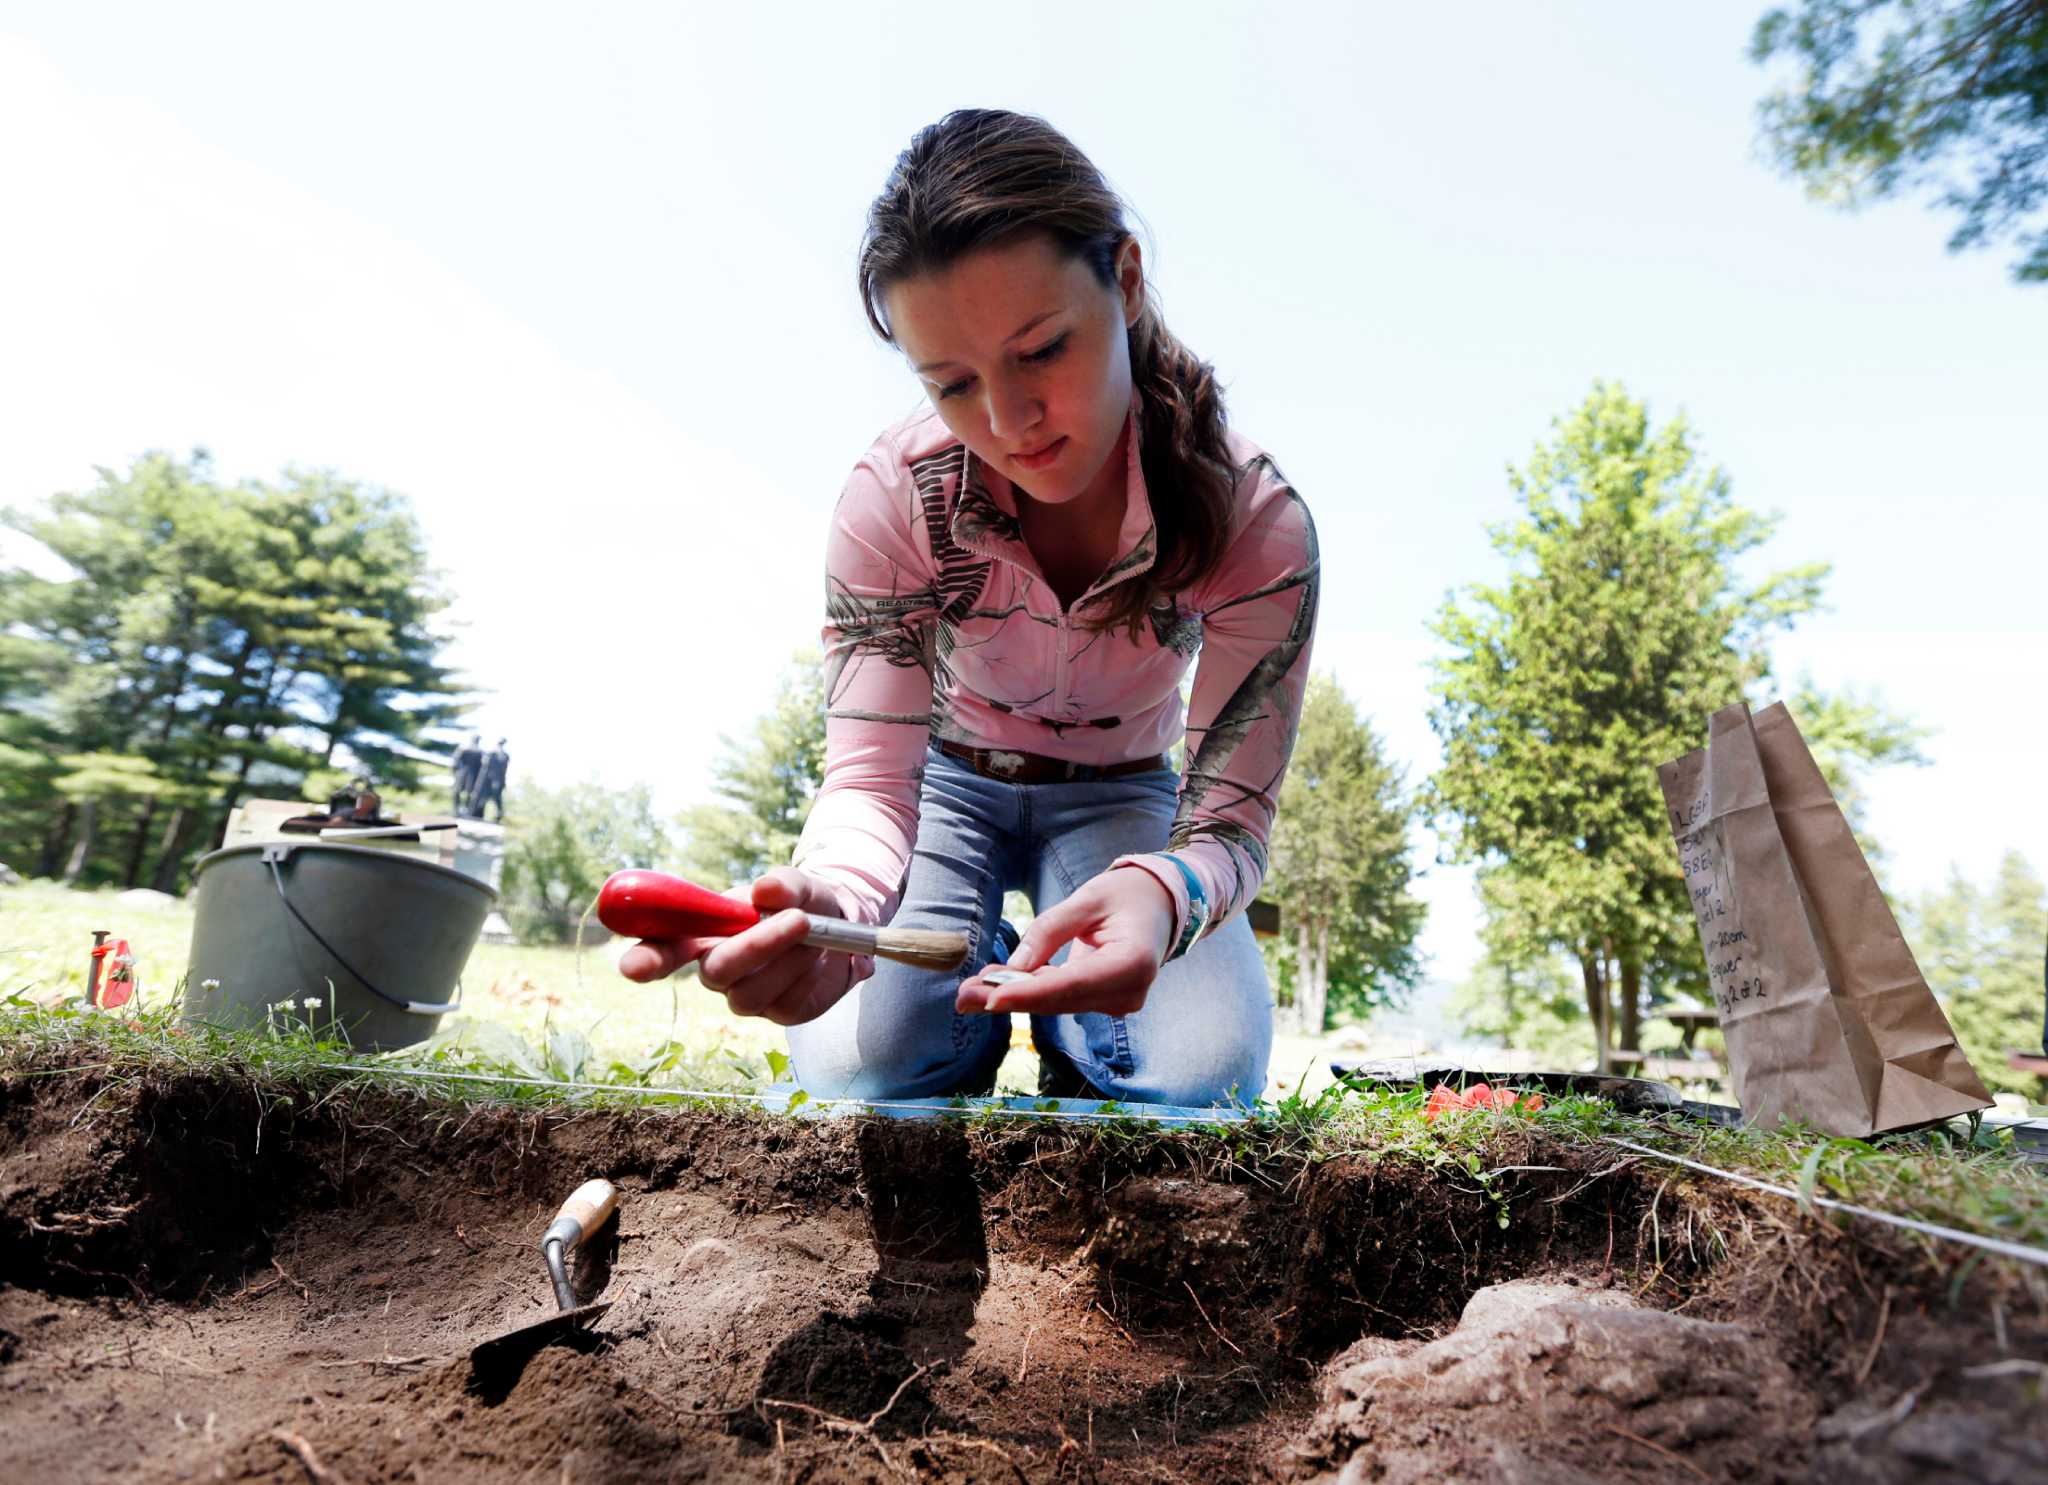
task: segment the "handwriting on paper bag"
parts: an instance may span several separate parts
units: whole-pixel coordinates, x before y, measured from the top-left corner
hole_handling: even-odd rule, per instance
[[[1722,832],[1711,823],[1691,831],[1685,828],[1706,818],[1708,805],[1704,794],[1683,812],[1671,812],[1675,828],[1687,831],[1678,836],[1681,865],[1707,957],[1710,990],[1723,1018],[1741,1003],[1767,997],[1764,979],[1751,963],[1749,934],[1731,912],[1731,898],[1724,866]]]

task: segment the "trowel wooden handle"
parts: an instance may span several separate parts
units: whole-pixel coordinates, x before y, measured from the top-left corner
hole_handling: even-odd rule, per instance
[[[568,1196],[542,1241],[560,1240],[565,1250],[574,1248],[603,1225],[616,1211],[620,1197],[618,1187],[601,1178],[588,1181]]]

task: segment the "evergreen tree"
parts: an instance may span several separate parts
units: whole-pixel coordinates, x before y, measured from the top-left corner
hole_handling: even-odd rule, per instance
[[[1920,968],[1941,998],[1958,1039],[1980,1076],[1993,1090],[2039,1096],[2038,1078],[2009,1068],[2008,1054],[2043,1046],[2043,961],[2048,942],[2048,889],[2019,852],[2007,852],[1989,890],[1980,889],[1956,872],[1945,889],[1924,895],[1904,916]]]
[[[1446,603],[1433,627],[1451,651],[1437,663],[1435,726],[1446,756],[1426,795],[1452,859],[1477,863],[1493,963],[1528,973],[1554,953],[1576,961],[1601,1068],[1613,1047],[1640,1048],[1642,1015],[1659,994],[1703,991],[1704,966],[1654,768],[1701,745],[1711,712],[1748,696],[1769,676],[1767,639],[1816,605],[1826,567],[1808,564],[1745,585],[1737,562],[1767,540],[1776,522],[1734,504],[1724,472],[1702,465],[1682,418],[1653,429],[1645,408],[1617,385],[1599,384],[1510,480],[1524,515],[1490,534],[1510,568],[1505,584],[1476,587]],[[1919,762],[1920,730],[1857,693],[1827,696],[1805,684],[1792,709],[1853,825],[1863,824],[1859,772],[1880,763]]]
[[[1282,956],[1280,1024],[1300,1035],[1320,1035],[1331,1006],[1356,1016],[1412,986],[1421,969],[1414,945],[1427,910],[1410,890],[1413,875],[1406,832],[1412,813],[1399,770],[1387,760],[1382,742],[1332,677],[1311,677],[1270,843],[1270,873],[1262,895],[1280,905],[1289,953]]]
[[[0,744],[21,750],[20,738],[60,744],[49,762],[23,766],[16,752],[0,754],[10,788],[0,820],[0,851],[17,855],[33,844],[37,871],[79,881],[173,887],[194,852],[212,845],[235,803],[257,789],[296,793],[308,773],[346,750],[351,763],[401,787],[416,783],[419,765],[409,753],[461,712],[456,680],[435,661],[443,641],[433,622],[447,604],[406,501],[328,475],[288,473],[281,486],[218,483],[204,454],[185,462],[151,454],[123,475],[104,469],[95,488],[55,496],[42,511],[8,511],[6,521],[39,541],[73,570],[54,582],[17,571],[0,574],[0,626],[10,637],[0,656],[0,685],[24,699]]]

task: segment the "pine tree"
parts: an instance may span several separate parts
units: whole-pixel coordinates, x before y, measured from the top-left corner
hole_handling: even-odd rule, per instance
[[[433,624],[446,603],[410,509],[401,498],[329,476],[288,473],[280,487],[220,484],[203,454],[185,462],[150,454],[123,475],[104,469],[93,489],[54,496],[45,509],[5,517],[69,565],[74,575],[51,582],[19,571],[0,574],[0,625],[11,637],[0,657],[0,686],[19,693],[41,682],[0,744],[21,751],[20,738],[58,745],[48,765],[0,753],[0,769],[11,770],[7,809],[0,813],[0,850],[17,854],[32,843],[38,871],[76,881],[174,886],[194,851],[212,845],[235,803],[257,789],[296,793],[308,773],[346,750],[352,763],[402,787],[417,782],[411,750],[461,711],[458,683],[435,659],[444,641]]]
[[[1427,910],[1409,889],[1413,875],[1406,833],[1412,811],[1399,770],[1387,760],[1382,742],[1333,678],[1315,675],[1310,682],[1270,844],[1270,871],[1263,895],[1279,904],[1292,953],[1283,967],[1283,989],[1291,993],[1280,1011],[1280,1022],[1298,1035],[1321,1035],[1332,1003],[1356,1015],[1412,986],[1420,968],[1414,945]]]
[[[2008,1054],[2044,1046],[2044,953],[2048,953],[2048,889],[2019,852],[2007,852],[1989,889],[1980,889],[1956,872],[1945,889],[1924,895],[1905,916],[1910,939],[1924,974],[1941,998],[1957,1038],[1985,1083],[1994,1090],[2039,1096],[2039,1079],[2009,1067]]]

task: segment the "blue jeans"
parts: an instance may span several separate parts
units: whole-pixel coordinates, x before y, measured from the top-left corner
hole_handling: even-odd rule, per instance
[[[958,984],[995,959],[994,940],[1005,891],[1022,890],[1041,913],[1126,854],[1164,849],[1176,806],[1178,777],[1166,768],[1102,780],[1021,785],[990,779],[933,747],[927,756],[916,845],[894,926],[966,932],[970,958],[960,969],[938,973],[878,959],[876,972],[813,1022],[787,1028],[793,1070],[802,1087],[815,1097],[896,1098],[937,1096],[988,1087],[1010,1044],[1009,1015],[957,1015],[953,1007]],[[1272,998],[1261,954],[1241,914],[1207,935],[1181,958],[1162,966],[1140,1011],[1120,1018],[1098,1013],[1032,1017],[1032,1035],[1041,1052],[1064,1058],[1103,1095],[1120,1100],[1205,1107],[1256,1100],[1264,1090],[1272,1038]]]

